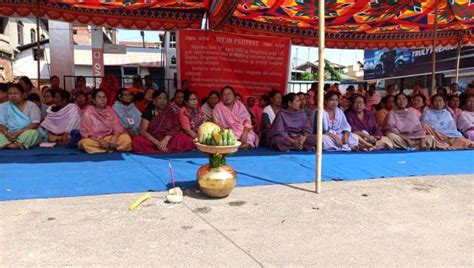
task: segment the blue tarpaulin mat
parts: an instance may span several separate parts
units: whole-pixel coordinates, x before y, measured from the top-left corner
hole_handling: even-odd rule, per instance
[[[199,152],[192,152],[175,154],[139,155],[128,153],[115,153],[96,155],[88,155],[79,151],[60,148],[49,149],[37,148],[23,151],[0,151],[0,200],[65,197],[151,191],[164,191],[170,187],[170,178],[168,162],[172,163],[177,185],[183,188],[196,188],[196,170],[208,161],[207,156]],[[367,179],[412,176],[459,174],[474,174],[474,150],[468,151],[447,151],[413,152],[397,151],[361,153],[324,153],[323,158],[323,180],[363,180]],[[315,181],[315,154],[304,152],[281,153],[265,149],[248,151],[240,151],[236,154],[227,158],[228,164],[235,168],[238,174],[238,186],[249,186],[302,183]]]

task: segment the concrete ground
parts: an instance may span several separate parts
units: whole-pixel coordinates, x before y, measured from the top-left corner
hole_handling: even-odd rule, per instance
[[[53,199],[0,202],[0,267],[34,266],[39,267],[62,266],[168,267],[173,266],[201,267],[206,266],[360,266],[474,266],[474,232],[473,227],[474,175],[387,179],[350,182],[323,182],[323,194],[317,195],[311,192],[313,184],[236,188],[227,199],[210,200],[193,191],[188,192],[183,204],[175,205],[164,203],[165,193],[152,193],[153,197],[131,213],[127,209],[128,205],[143,194],[129,194]]]

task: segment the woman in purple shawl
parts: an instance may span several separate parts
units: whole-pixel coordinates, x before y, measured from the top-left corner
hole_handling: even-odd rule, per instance
[[[359,136],[359,143],[362,148],[366,150],[371,151],[377,149],[387,148],[392,149],[393,145],[388,138],[383,136],[383,134],[377,125],[374,113],[366,109],[366,104],[367,102],[364,96],[357,94],[351,95],[351,104],[350,109],[345,112],[348,122],[351,126],[353,133]]]
[[[422,125],[415,109],[411,108],[407,108],[408,104],[408,97],[403,93],[399,93],[395,97],[396,108],[390,111],[387,117],[384,129],[386,136],[392,141],[395,148],[410,150],[421,149],[435,149],[436,147],[433,136],[427,135],[425,130]]]
[[[285,96],[283,104],[286,109],[282,110],[278,113],[272,126],[267,136],[269,146],[275,150],[287,152],[291,150],[305,150],[309,151],[315,149],[315,135],[313,135],[311,125],[304,111],[300,109],[301,100],[296,94],[291,93]]]

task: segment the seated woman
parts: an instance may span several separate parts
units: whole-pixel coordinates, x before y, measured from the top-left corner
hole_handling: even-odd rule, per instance
[[[380,103],[376,106],[376,110],[375,115],[377,125],[381,131],[384,127],[386,118],[388,114],[394,107],[395,106],[394,101],[394,95],[389,95],[387,96],[382,98]]]
[[[359,143],[357,135],[351,133],[351,128],[343,111],[338,106],[340,93],[335,91],[331,91],[325,94],[324,100],[323,125],[323,150],[330,151],[345,151],[358,150],[358,145]]]
[[[229,86],[225,86],[221,91],[222,101],[216,105],[213,111],[213,122],[224,128],[231,129],[234,134],[242,144],[241,147],[245,149],[255,148],[258,147],[259,142],[259,138],[252,129],[251,117],[245,105],[240,101],[236,100],[236,95],[234,89]]]
[[[172,110],[177,114],[179,111],[184,105],[184,91],[182,90],[176,90],[175,94],[172,100],[170,105],[169,105]]]
[[[426,104],[426,98],[424,95],[420,94],[421,95],[416,95],[412,98],[411,103],[411,105],[414,109],[418,117],[421,118],[421,116],[428,108]]]
[[[270,104],[263,109],[262,116],[262,128],[269,129],[270,129],[277,115],[282,108],[282,95],[279,91],[275,90],[271,90],[268,94],[268,95],[270,99]]]
[[[212,115],[214,107],[219,103],[220,97],[219,93],[216,91],[210,91],[207,98],[206,102],[202,105],[201,109],[202,111],[205,115],[207,120],[212,120]]]
[[[435,94],[431,99],[431,109],[425,111],[422,117],[422,123],[425,124],[424,126],[428,133],[434,137],[437,142],[441,143],[445,143],[449,144],[449,149],[455,150],[460,149],[465,149],[473,147],[473,142],[467,139],[463,138],[462,133],[457,130],[456,124],[450,112],[446,108],[446,104],[444,96],[439,94]]]
[[[105,76],[102,80],[99,86],[99,89],[103,90],[105,92],[108,99],[108,105],[111,106],[114,104],[116,99],[117,93],[120,88],[120,84],[116,77],[112,74],[111,75],[110,73],[105,75]],[[87,93],[86,96],[88,96]]]
[[[131,151],[131,139],[121,124],[117,114],[111,107],[107,105],[108,98],[105,91],[100,89],[93,92],[92,96],[94,105],[87,106],[82,116],[80,131],[82,138],[78,145],[79,148],[91,154],[98,153],[102,153],[116,151]]]
[[[449,112],[453,115],[454,120],[457,121],[462,111],[459,107],[460,107],[460,99],[458,95],[452,95],[448,97],[448,102],[447,104],[448,108],[447,108]]]
[[[380,94],[377,90],[377,88],[375,84],[370,84],[369,87],[367,95],[367,101],[366,99],[367,104],[367,108],[369,111],[373,111],[373,107],[379,104],[382,98]]]
[[[163,153],[189,151],[195,148],[193,141],[180,131],[180,124],[177,115],[169,105],[168,98],[168,94],[162,90],[154,91],[152,102],[143,113],[140,128],[140,135],[134,138],[132,143],[133,151],[137,153],[141,153],[145,154],[152,153]]]
[[[42,121],[46,116],[47,114],[47,110],[49,106],[41,102],[40,96],[38,94],[34,93],[29,93],[31,94],[27,95],[27,100],[32,102],[36,104],[40,110],[41,112],[41,117]]]
[[[36,145],[39,144],[40,140],[38,129],[41,118],[41,113],[37,105],[30,101],[25,100],[23,88],[18,84],[11,84],[8,89],[8,93],[9,101],[4,103],[0,104],[0,149],[27,149]]]
[[[54,104],[54,91],[48,88],[43,93],[43,95],[42,102],[48,106],[50,106]]]
[[[438,87],[437,91],[436,95],[437,94],[441,95],[444,99],[447,99],[449,95],[448,92],[448,90],[446,88],[442,87]],[[431,99],[432,101],[432,98]]]
[[[464,106],[464,109],[458,119],[457,122],[458,129],[464,134],[464,136],[472,141],[474,141],[474,95],[473,95],[466,98]]]
[[[280,92],[276,90],[271,90],[268,94],[268,95],[270,99],[270,104],[263,109],[262,115],[262,119],[260,128],[261,132],[260,131],[261,139],[266,142],[267,141],[266,136],[267,133],[270,129],[277,115],[282,108],[282,96]]]
[[[117,113],[120,119],[122,125],[128,133],[132,138],[139,135],[141,118],[141,112],[137,108],[133,102],[133,97],[132,93],[125,88],[121,88],[118,93],[117,100],[114,105],[113,108]]]
[[[362,96],[357,94],[353,94],[351,98],[351,108],[345,112],[346,117],[349,124],[351,124],[352,132],[359,136],[359,143],[361,147],[367,150],[371,151],[377,149],[388,148],[392,150],[393,146],[390,140],[386,137],[384,137],[382,132],[377,125],[375,119],[374,112],[366,110],[366,99]]]
[[[260,129],[261,122],[262,118],[262,114],[263,110],[260,106],[258,102],[257,104],[255,97],[251,96],[250,95],[247,99],[247,108],[252,117],[255,119],[254,122],[254,129],[256,133],[259,133]]]
[[[426,89],[422,89],[420,85],[419,84],[415,84],[410,97],[413,101],[414,96],[420,95],[424,96],[425,104],[427,106],[429,106],[430,105],[429,100],[429,94],[427,90]]]
[[[40,131],[43,137],[43,140],[47,140],[48,142],[57,143],[62,145],[66,145],[67,148],[76,148],[80,138],[80,127],[81,117],[79,107],[73,103],[69,103],[70,97],[70,93],[66,91],[61,91],[55,94],[55,105],[51,106],[47,109],[47,115],[45,119],[41,124]]]
[[[48,88],[43,93],[41,109],[41,112],[43,116],[42,118],[44,118],[46,115],[46,109],[50,106],[54,104],[54,100],[56,91],[54,91]]]
[[[136,104],[136,106],[141,113],[143,113],[148,105],[152,102],[153,93],[156,91],[152,88],[147,88],[149,89],[146,89],[142,100],[138,101],[137,99]],[[132,96],[133,98],[133,95]]]
[[[88,96],[86,94],[82,93],[78,93],[76,96],[75,103],[79,108],[81,113],[82,114],[85,110],[89,104],[88,101]]]
[[[407,108],[408,104],[408,97],[403,93],[398,93],[395,98],[396,108],[390,111],[387,117],[386,124],[384,128],[385,134],[393,143],[394,148],[407,150],[422,149],[436,149],[434,138],[430,135],[427,135],[425,130],[423,127],[415,110],[411,107]]]
[[[310,151],[315,149],[315,135],[312,134],[312,128],[308,118],[303,110],[301,110],[301,100],[295,93],[290,93],[285,97],[284,106],[286,109],[279,112],[267,136],[269,147],[275,150],[287,152],[291,150],[303,150]]]
[[[0,83],[0,104],[4,103],[8,101],[8,90],[9,84],[5,83]]]
[[[41,99],[41,93],[38,89],[34,87],[32,82],[31,82],[30,78],[26,76],[22,76],[19,80],[18,83],[23,87],[26,98],[31,94],[33,93],[37,94]]]
[[[81,76],[79,76],[76,78],[75,89],[72,90],[72,96],[74,100],[75,100],[78,94],[81,93],[85,94],[87,95],[92,93],[92,89],[86,85],[86,81],[85,77]]]
[[[187,136],[191,139],[191,141],[198,137],[197,132],[200,125],[205,122],[208,121],[205,114],[201,110],[198,106],[198,98],[196,93],[191,91],[185,91],[184,102],[185,106],[181,108],[178,114],[179,121],[182,129]]]

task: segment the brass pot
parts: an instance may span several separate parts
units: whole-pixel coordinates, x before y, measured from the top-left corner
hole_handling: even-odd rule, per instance
[[[219,198],[227,197],[236,185],[237,177],[235,170],[231,167],[227,165],[221,165],[217,167],[213,167],[209,164],[207,164],[198,169],[197,176],[198,184],[202,192],[203,192],[210,197]]]

